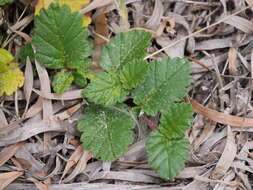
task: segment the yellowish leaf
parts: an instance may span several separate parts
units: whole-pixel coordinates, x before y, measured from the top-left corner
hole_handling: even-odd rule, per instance
[[[44,8],[47,9],[52,2],[58,2],[60,6],[65,4],[69,6],[73,12],[76,11],[78,11],[85,7],[86,5],[90,3],[90,0],[38,0],[38,1],[35,8],[35,15],[39,15],[39,13],[40,9]],[[91,18],[89,16],[83,15],[83,26],[88,26],[91,22]]]
[[[11,62],[13,60],[13,56],[6,50],[4,49],[0,49],[0,96],[4,95],[4,94],[8,95],[12,95],[16,90],[17,92],[18,87],[22,87],[24,83],[24,77],[23,73],[19,68],[17,63]]]
[[[0,63],[1,67],[0,68],[0,72],[3,72],[8,70],[8,64],[6,63],[10,63],[14,58],[10,52],[4,49],[0,48]]]

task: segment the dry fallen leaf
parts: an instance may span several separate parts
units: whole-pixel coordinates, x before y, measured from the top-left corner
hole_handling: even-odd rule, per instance
[[[193,111],[206,117],[212,120],[222,124],[229,125],[232,127],[252,127],[253,125],[253,118],[240,117],[234,116],[228,114],[222,113],[217,111],[203,106],[194,100],[193,99],[189,99],[189,101],[192,105],[193,109]]]
[[[20,171],[14,171],[12,172],[1,173],[0,176],[0,189],[2,190],[6,187],[13,181],[22,175],[23,175],[24,172]]]
[[[212,173],[212,178],[215,179],[221,179],[226,173],[231,166],[236,155],[237,149],[233,132],[232,131],[230,126],[228,126],[227,131],[227,140],[225,148],[215,168]]]
[[[73,179],[85,169],[87,165],[87,163],[91,158],[92,156],[90,151],[88,150],[83,150],[82,154],[76,166],[73,170],[71,174],[63,180],[63,184],[64,183],[70,182]]]
[[[82,155],[84,150],[83,149],[82,145],[79,145],[74,152],[70,157],[68,160],[62,175],[61,180],[63,179],[71,167],[77,163],[80,159]]]
[[[9,146],[2,149],[0,153],[0,166],[1,166],[6,162],[14,155],[15,155],[18,150],[26,143],[22,142],[19,142],[19,143],[12,145]]]
[[[61,5],[67,4],[71,9],[73,11],[78,11],[80,10],[90,3],[90,0],[74,0],[76,1],[70,0],[57,0],[57,2]],[[53,1],[54,0],[38,0],[38,1],[35,7],[35,15],[39,15],[40,10],[43,8],[48,8],[49,6]],[[83,15],[83,26],[88,26],[91,22],[91,18],[89,16]]]
[[[253,23],[250,21],[242,17],[238,16],[231,16],[225,20],[224,23],[228,24],[235,27],[236,28],[248,34],[253,34]]]
[[[49,190],[49,187],[41,182],[34,178],[29,178],[26,180],[33,182],[39,190]]]

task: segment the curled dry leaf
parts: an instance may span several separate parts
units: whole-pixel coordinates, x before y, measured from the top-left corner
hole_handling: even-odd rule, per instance
[[[147,28],[151,29],[156,31],[158,28],[159,24],[161,21],[163,15],[164,9],[163,5],[161,0],[156,0],[155,3],[154,11],[153,11],[152,15],[146,23],[147,24],[145,24]]]
[[[90,151],[88,150],[83,150],[83,152],[76,166],[71,174],[63,180],[63,183],[66,183],[72,180],[73,179],[85,169],[87,165],[88,160],[90,160],[92,156]]]
[[[81,10],[80,9],[80,14],[84,14],[87,13],[92,10],[98,8],[109,5],[110,4],[114,1],[112,0],[95,0],[91,2],[91,3]]]
[[[212,178],[215,179],[221,179],[226,173],[231,166],[236,155],[237,150],[237,146],[236,145],[234,136],[230,126],[228,126],[227,129],[227,139],[225,148],[215,168],[212,173]]]
[[[59,181],[63,181],[62,180],[65,176],[71,167],[76,164],[81,157],[83,153],[84,150],[83,149],[82,145],[79,145],[72,155],[70,157],[68,160],[63,172],[62,177],[61,175],[61,180]]]
[[[242,17],[238,16],[232,16],[228,17],[226,20],[222,21],[227,24],[231,25],[240,30],[248,34],[253,34],[253,23],[250,21]]]

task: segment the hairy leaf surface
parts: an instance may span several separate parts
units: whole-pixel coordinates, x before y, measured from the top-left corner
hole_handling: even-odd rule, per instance
[[[175,101],[179,101],[187,92],[186,86],[190,83],[191,79],[190,74],[190,68],[189,64],[186,60],[178,58],[171,59],[169,58],[165,58],[160,61],[154,61],[150,63],[150,65],[145,82],[137,88],[135,92],[133,93],[134,101],[136,104],[141,106],[143,111],[150,115],[156,115],[160,111],[164,111],[168,108],[169,104]]]
[[[148,67],[147,63],[143,60],[133,60],[133,61],[126,63],[123,67],[120,73],[120,79],[122,83],[124,88],[129,89],[135,88],[136,87],[141,83],[144,81],[147,71]]]
[[[188,140],[184,138],[170,138],[165,134],[161,133],[161,131],[157,130],[151,132],[149,138],[146,143],[146,149],[148,157],[148,161],[151,166],[156,170],[156,172],[160,174],[160,176],[166,179],[170,179],[178,175],[180,171],[184,168],[185,164],[186,159],[187,161],[188,154],[190,147]]]
[[[164,178],[169,179],[174,177],[178,175],[180,171],[184,168],[184,163],[187,158],[190,146],[188,140],[184,136],[185,131],[190,127],[190,123],[192,119],[192,114],[191,104],[182,103],[178,104],[171,105],[167,111],[162,114],[160,121],[160,125],[158,130],[151,132],[146,144],[146,148],[148,155],[148,160],[150,165]]]
[[[25,64],[26,62],[27,57],[29,57],[31,62],[34,62],[35,60],[34,52],[32,48],[31,43],[28,43],[21,47],[19,58],[21,63]]]
[[[109,106],[114,105],[119,102],[122,102],[126,97],[128,93],[129,92],[123,89],[119,79],[114,77],[114,76],[104,72],[97,75],[92,79],[90,84],[83,90],[82,94],[85,99],[85,97],[87,98],[91,101],[96,103],[97,104],[102,104],[106,106]]]
[[[35,34],[32,42],[36,48],[36,52],[35,56],[38,61],[46,66],[46,67],[55,69],[64,67],[73,68],[77,69],[85,63],[84,59],[91,54],[91,47],[87,40],[87,30],[82,27],[82,19],[78,12],[71,13],[70,8],[66,5],[60,6],[53,3],[47,10],[43,9],[41,10],[40,15],[36,17],[35,22]]]
[[[192,119],[192,115],[193,115],[191,104],[183,103],[177,103],[179,104],[174,104],[170,105],[170,106],[166,112],[162,114],[162,116],[160,120],[161,124],[160,125],[160,131],[164,134],[171,138],[173,137],[178,138],[184,136],[184,132],[190,127],[190,123]]]
[[[62,70],[56,74],[53,78],[52,85],[54,90],[57,94],[61,94],[69,88],[72,83],[74,79],[74,77],[71,72],[68,71],[64,69]]]
[[[144,58],[146,54],[146,49],[149,47],[151,38],[151,33],[140,30],[133,30],[127,33],[121,33],[117,35],[111,39],[108,45],[104,46],[102,51],[100,64],[106,71],[111,72],[115,72],[126,64],[130,62],[135,59],[140,60]]]
[[[98,106],[93,105],[86,109],[84,115],[80,119],[78,126],[79,131],[83,132],[81,137],[81,141],[83,142],[84,147],[91,150],[94,157],[102,159],[104,161],[112,161],[118,157],[122,154],[127,151],[128,145],[132,143],[133,139],[132,134],[132,130],[131,130],[134,126],[134,122],[129,116],[124,113],[109,108],[105,108]]]

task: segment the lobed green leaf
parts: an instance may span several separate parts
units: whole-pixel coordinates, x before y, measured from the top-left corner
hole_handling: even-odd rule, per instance
[[[33,44],[36,48],[36,52],[35,56],[38,61],[46,66],[46,67],[55,69],[67,67],[68,68],[78,68],[84,64],[85,58],[91,54],[91,46],[87,39],[87,30],[82,25],[82,18],[77,11],[72,13],[70,9],[67,5],[59,6],[58,4],[52,3],[47,10],[41,9],[40,15],[35,18],[35,34],[32,41]]]
[[[123,67],[120,73],[119,72],[121,82],[122,82],[124,88],[127,89],[131,89],[136,87],[144,81],[145,79],[148,68],[148,64],[143,60],[133,60],[133,61],[126,63]]]
[[[140,105],[143,111],[150,115],[154,116],[160,111],[162,112],[166,110],[170,104],[176,101],[180,101],[182,97],[186,95],[187,91],[186,86],[190,83],[191,79],[190,74],[191,69],[188,61],[183,59],[177,58],[172,59],[170,58],[165,58],[160,61],[154,61],[150,63],[149,71],[148,71],[145,82],[142,85],[138,86],[134,93],[133,92],[134,102],[138,105]]]
[[[127,151],[128,145],[132,143],[133,139],[132,134],[132,128],[134,127],[134,123],[132,119],[126,114],[110,108],[103,108],[105,107],[91,105],[85,110],[85,114],[81,117],[78,125],[78,129],[82,132],[81,140],[83,143],[84,147],[91,150],[94,157],[101,159],[104,161],[112,161],[118,157],[122,154]]]
[[[169,179],[170,179],[177,176],[181,170],[185,167],[185,161],[187,160],[189,149],[190,151],[190,146],[188,140],[184,138],[168,138],[168,136],[164,134],[159,130],[156,130],[151,132],[148,139],[146,143],[146,149],[148,158],[148,162],[162,178]]]
[[[33,51],[31,43],[28,43],[21,47],[19,58],[21,62],[21,63],[25,64],[26,62],[27,57],[29,57],[31,62],[34,62],[35,60],[35,58],[34,51]]]
[[[126,99],[126,95],[127,96],[129,92],[124,89],[123,88],[118,78],[110,74],[104,72],[97,75],[92,79],[90,84],[82,91],[82,96],[87,98],[91,101],[96,103],[97,104],[102,104],[106,106],[110,106],[114,105],[119,102],[121,102]]]
[[[151,34],[142,30],[133,30],[127,33],[121,33],[117,35],[111,39],[108,45],[104,46],[101,55],[101,60],[100,65],[108,72],[116,72],[122,67],[126,64],[133,61],[134,60],[141,60],[145,57],[146,53],[146,49],[150,46]]]
[[[184,136],[184,132],[190,127],[190,123],[192,120],[192,116],[193,114],[191,104],[183,103],[176,103],[178,104],[174,104],[170,105],[170,106],[166,112],[162,114],[160,121],[160,131],[164,134],[169,138],[179,138],[183,136]]]
[[[162,114],[160,121],[160,125],[158,130],[151,132],[146,144],[146,148],[148,157],[149,164],[159,173],[162,178],[168,179],[172,178],[178,175],[180,171],[184,168],[184,164],[187,159],[188,154],[190,147],[188,140],[184,136],[185,131],[190,127],[190,123],[192,119],[192,112],[191,105],[186,103],[177,104],[171,105],[167,111]]]

